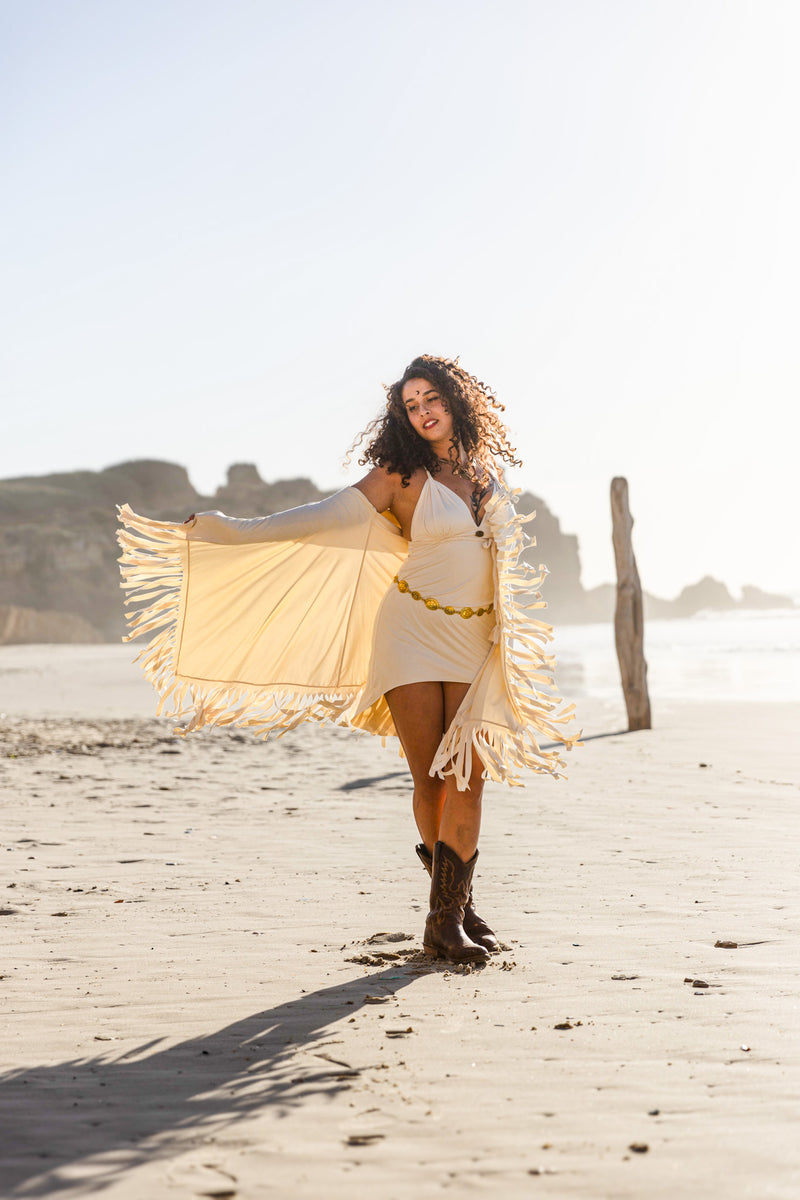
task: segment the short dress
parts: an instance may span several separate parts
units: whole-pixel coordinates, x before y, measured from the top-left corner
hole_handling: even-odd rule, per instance
[[[375,625],[369,673],[359,708],[365,708],[394,687],[422,681],[472,682],[492,649],[496,619],[493,608],[494,586],[491,541],[482,521],[477,526],[464,500],[428,473],[413,516],[408,556],[402,568],[379,608]],[[424,604],[426,600],[438,602],[438,607]]]
[[[147,637],[137,659],[159,694],[159,709],[179,718],[181,735],[207,726],[244,727],[264,737],[294,729],[304,720],[329,721],[383,737],[396,733],[385,695],[399,685],[429,681],[451,681],[470,685],[431,763],[430,774],[454,777],[459,790],[468,787],[475,752],[490,779],[516,784],[521,767],[558,776],[565,765],[557,749],[539,743],[544,739],[572,748],[580,736],[565,729],[573,721],[574,705],[565,706],[555,689],[553,656],[545,651],[553,630],[532,615],[545,604],[537,590],[547,573],[519,563],[528,517],[515,514],[512,493],[497,479],[479,526],[462,498],[429,475],[426,479],[412,520],[410,548],[397,526],[378,513],[361,491],[352,486],[315,503],[259,518],[233,518],[217,512],[198,514],[190,525],[154,520],[119,507],[122,583],[128,594],[130,639]]]

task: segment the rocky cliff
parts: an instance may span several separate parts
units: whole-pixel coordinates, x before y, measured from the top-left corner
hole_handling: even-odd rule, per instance
[[[117,564],[115,504],[122,503],[158,519],[180,520],[194,511],[217,508],[235,515],[258,516],[316,500],[327,494],[303,478],[266,483],[252,464],[236,464],[229,469],[226,483],[211,497],[196,492],[184,467],[165,462],[143,460],[115,465],[99,472],[84,471],[0,481],[0,643],[117,640],[125,630]],[[541,499],[525,492],[519,497],[520,512],[537,511],[537,519],[529,528],[538,543],[526,551],[525,558],[535,566],[546,562],[551,572],[542,590],[548,605],[541,618],[551,623],[612,620],[616,589],[610,584],[587,591],[582,588],[578,538],[562,532],[558,519]],[[729,608],[737,605],[722,583],[707,578],[685,589],[674,602],[646,596],[647,616],[687,616],[704,608]],[[769,596],[752,587],[744,590],[747,607],[792,606],[789,597]]]
[[[577,535],[562,533],[559,521],[542,499],[525,491],[517,499],[517,510],[522,513],[536,512],[536,519],[526,526],[526,531],[535,541],[535,545],[528,547],[523,553],[523,559],[534,567],[545,564],[549,571],[541,590],[548,607],[539,616],[548,623],[574,622],[584,620],[585,592],[581,584],[581,568]]]
[[[137,461],[113,466],[98,472],[78,472],[0,481],[0,615],[0,641],[71,641],[118,640],[124,629],[123,607],[118,575],[115,504],[122,503],[158,519],[182,519],[193,511],[216,508],[243,515],[260,515],[320,498],[325,495],[308,480],[292,480],[270,485],[260,480],[254,467],[231,467],[226,485],[209,497],[196,492],[184,467],[158,461]]]

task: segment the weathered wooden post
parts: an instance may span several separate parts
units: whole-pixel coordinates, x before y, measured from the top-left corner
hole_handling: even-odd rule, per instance
[[[647,683],[647,666],[643,651],[644,626],[642,590],[632,545],[631,533],[633,524],[628,501],[628,485],[625,477],[615,477],[611,484],[612,533],[617,575],[617,596],[615,616],[615,640],[630,731],[651,728],[651,714]]]

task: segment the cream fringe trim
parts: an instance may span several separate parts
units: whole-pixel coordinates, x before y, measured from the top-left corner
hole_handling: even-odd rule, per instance
[[[185,722],[173,731],[181,736],[210,725],[244,727],[263,737],[292,730],[306,720],[330,722],[387,736],[394,732],[389,716],[377,722],[372,712],[353,713],[361,688],[328,689],[194,682],[177,676],[175,658],[186,549],[186,535],[182,525],[141,517],[125,505],[117,507],[122,528],[116,536],[123,553],[119,559],[126,606],[131,606],[125,643],[146,634],[150,639],[134,660],[160,696],[156,712]],[[566,764],[559,751],[540,748],[539,738],[561,743],[567,751],[580,743],[580,733],[567,736],[560,729],[573,720],[575,705],[566,705],[555,691],[555,658],[543,650],[553,635],[552,627],[531,617],[528,610],[547,607],[538,590],[548,571],[517,563],[523,546],[536,543],[521,528],[536,515],[518,516],[502,494],[489,504],[489,531],[495,542],[495,605],[498,621],[496,632],[506,691],[516,726],[470,716],[471,688],[435,755],[429,774],[454,775],[459,791],[467,788],[472,769],[474,748],[484,766],[484,777],[516,786],[522,784],[516,772],[523,768],[561,778]],[[492,523],[491,516],[502,504],[503,516]]]
[[[148,633],[149,641],[134,659],[159,695],[157,712],[186,722],[173,731],[182,736],[210,725],[244,727],[263,737],[293,729],[306,720],[350,725],[349,712],[362,689],[348,688],[330,691],[313,688],[259,687],[237,684],[217,684],[181,679],[176,675],[175,653],[187,541],[181,525],[141,517],[124,504],[116,509],[124,528],[116,534],[122,553],[119,559],[122,578],[121,586],[128,594],[124,604],[133,606],[126,619],[130,631],[122,640],[127,642]]]
[[[556,664],[554,655],[545,653],[545,647],[553,638],[553,627],[530,616],[529,610],[547,607],[538,590],[549,571],[542,563],[537,569],[518,560],[523,547],[537,544],[522,529],[537,514],[517,515],[508,501],[520,488],[490,502],[488,529],[495,543],[495,606],[498,621],[496,633],[508,699],[517,723],[516,729],[490,720],[470,719],[471,696],[468,692],[435,756],[429,774],[454,775],[458,790],[466,789],[473,768],[473,747],[485,767],[484,777],[518,787],[523,783],[516,772],[523,768],[562,779],[566,764],[559,750],[541,749],[539,738],[561,743],[566,751],[581,745],[581,731],[567,736],[562,729],[574,720],[575,704],[566,704],[557,692],[554,675]],[[496,510],[503,506],[502,520]]]

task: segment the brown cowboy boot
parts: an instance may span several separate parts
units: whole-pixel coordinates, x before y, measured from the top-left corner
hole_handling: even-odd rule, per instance
[[[491,953],[500,953],[500,945],[496,936],[489,926],[476,912],[473,906],[473,890],[470,886],[468,899],[464,909],[463,928],[470,940],[483,947]],[[424,843],[420,843],[415,848],[418,856],[430,876],[432,873],[433,858]]]
[[[430,902],[431,909],[426,920],[423,949],[426,955],[433,957],[443,957],[455,963],[484,962],[489,958],[488,951],[468,938],[463,927],[464,908],[468,898],[471,880],[478,854],[477,850],[467,864],[445,843],[439,841],[435,844],[432,867]]]

